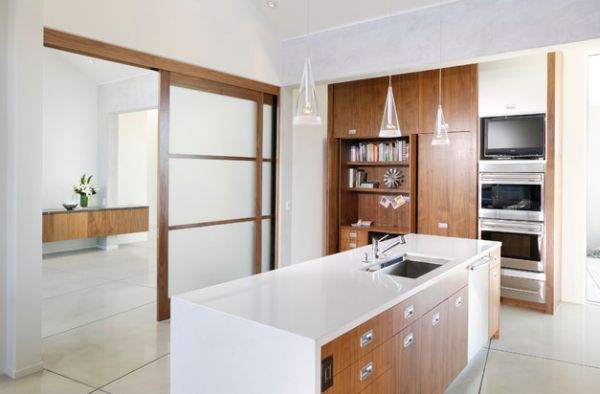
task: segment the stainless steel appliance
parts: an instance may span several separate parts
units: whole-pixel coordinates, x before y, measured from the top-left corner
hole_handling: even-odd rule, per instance
[[[544,224],[539,222],[530,222],[503,220],[480,219],[479,226],[480,239],[502,242],[502,256],[501,267],[506,268],[537,272],[544,272],[543,253]]]
[[[479,220],[479,231],[480,239],[498,241],[502,242],[501,261],[502,270],[501,277],[501,293],[503,297],[541,303],[545,302],[545,272],[543,247],[544,243],[544,222],[534,222],[488,219]]]
[[[537,221],[542,222],[544,218],[544,173],[480,173],[479,180],[480,189],[479,198],[479,218]]]

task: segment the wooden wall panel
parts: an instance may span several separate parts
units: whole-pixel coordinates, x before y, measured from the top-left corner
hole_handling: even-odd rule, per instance
[[[400,128],[403,135],[415,134],[419,133],[420,128],[420,113],[421,91],[421,73],[409,73],[395,76],[392,78],[396,104],[399,118]]]

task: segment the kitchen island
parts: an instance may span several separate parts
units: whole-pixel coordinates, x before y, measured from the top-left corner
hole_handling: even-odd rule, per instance
[[[367,393],[442,392],[466,364],[469,320],[469,270],[488,270],[488,265],[498,260],[501,243],[494,242],[411,234],[406,236],[407,243],[390,250],[380,261],[385,261],[406,255],[411,258],[441,265],[417,278],[388,275],[385,268],[371,273],[368,268],[381,262],[363,263],[366,253],[371,252],[368,246],[172,297],[171,348],[171,393],[176,394],[207,393],[248,394]],[[489,322],[497,322],[498,308],[489,311]],[[493,335],[497,333],[497,327],[484,326]],[[487,308],[487,293],[485,300],[473,300]],[[384,241],[383,248],[393,241]]]

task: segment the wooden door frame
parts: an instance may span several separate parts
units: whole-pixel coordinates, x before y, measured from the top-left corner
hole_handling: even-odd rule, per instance
[[[44,46],[81,55],[93,57],[159,72],[160,77],[159,102],[158,203],[158,230],[159,234],[157,260],[157,320],[164,320],[170,318],[170,307],[168,291],[168,212],[169,202],[168,198],[169,122],[169,93],[173,74],[177,74],[177,80],[183,80],[187,77],[196,84],[201,84],[203,90],[219,94],[249,96],[257,97],[257,104],[271,102],[277,123],[273,126],[276,140],[275,155],[272,159],[275,171],[274,177],[275,195],[272,218],[274,227],[274,267],[279,268],[278,253],[279,186],[280,182],[279,160],[280,144],[280,87],[270,84],[147,53],[44,27]],[[257,143],[257,170],[257,184],[262,183],[262,162],[267,160],[262,159],[262,143],[259,148]],[[254,269],[259,268],[260,236],[255,243]],[[257,111],[257,137],[260,133],[262,140],[262,106]],[[264,219],[258,210],[262,206],[256,201],[256,215]],[[256,192],[256,198],[262,198],[262,188]],[[257,228],[259,233],[262,222],[257,222]]]

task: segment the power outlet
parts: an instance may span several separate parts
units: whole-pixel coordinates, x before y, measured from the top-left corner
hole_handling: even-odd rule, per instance
[[[321,393],[333,386],[333,356],[329,356],[322,361],[321,370]]]

